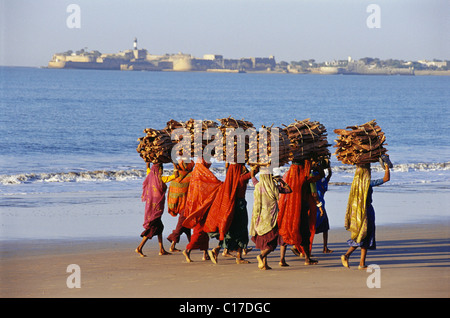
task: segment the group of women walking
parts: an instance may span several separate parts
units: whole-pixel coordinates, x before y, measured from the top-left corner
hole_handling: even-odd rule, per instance
[[[230,256],[231,250],[235,252],[236,264],[250,263],[243,257],[249,252],[248,245],[250,237],[260,252],[257,258],[258,267],[263,270],[271,269],[266,257],[279,246],[280,250],[279,266],[289,266],[285,259],[286,247],[291,244],[291,250],[297,255],[305,258],[305,265],[318,264],[317,260],[311,258],[311,250],[315,234],[323,233],[323,253],[333,252],[327,247],[329,225],[325,207],[324,197],[331,175],[329,161],[317,162],[309,160],[293,162],[283,178],[274,175],[272,170],[268,167],[252,165],[250,172],[244,164],[234,163],[226,164],[226,175],[224,181],[220,181],[209,169],[211,164],[199,157],[196,163],[180,160],[174,164],[173,175],[166,177],[162,176],[162,164],[147,165],[147,176],[143,184],[142,200],[145,201],[145,213],[144,230],[141,234],[142,240],[135,252],[144,257],[143,248],[147,240],[154,236],[158,237],[160,256],[180,251],[176,247],[182,233],[186,234],[189,242],[182,252],[188,262],[192,262],[191,251],[198,249],[203,251],[203,259],[217,264],[221,249],[224,256]],[[351,189],[345,219],[345,226],[351,233],[348,252],[341,256],[342,265],[349,268],[349,258],[355,249],[361,247],[360,269],[366,268],[365,259],[368,249],[376,248],[374,210],[371,204],[372,187],[389,181],[389,167],[385,165],[385,175],[383,179],[371,181],[370,164],[357,166]],[[177,226],[167,238],[172,243],[168,252],[164,249],[162,238],[163,225],[161,219],[165,206],[167,188],[168,213],[179,218]],[[245,196],[249,180],[254,184],[252,215],[249,221]],[[212,238],[217,239],[217,246],[209,250],[209,243]]]

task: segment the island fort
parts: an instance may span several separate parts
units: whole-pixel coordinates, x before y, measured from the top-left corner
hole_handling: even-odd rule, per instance
[[[236,59],[226,59],[222,55],[212,54],[205,54],[201,59],[191,55],[182,53],[158,55],[151,54],[145,49],[139,49],[135,37],[133,48],[115,53],[101,53],[97,51],[86,51],[82,49],[76,52],[70,51],[54,54],[51,60],[48,64],[48,68],[96,69],[134,71],[198,71],[238,73],[249,72],[265,72],[311,74],[357,74],[380,75],[450,75],[450,61],[440,61],[436,60],[430,61],[424,60],[415,62],[398,60],[389,60],[383,61],[376,58],[365,58],[358,60],[354,60],[350,57],[345,60],[336,60],[317,64],[314,59],[288,63],[284,61],[277,63],[274,56],[264,57],[252,57]]]

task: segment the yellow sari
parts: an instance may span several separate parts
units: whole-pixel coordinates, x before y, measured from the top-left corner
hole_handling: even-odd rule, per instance
[[[370,185],[371,177],[371,173],[370,168],[361,167],[359,166],[356,170],[354,178],[352,183],[345,216],[345,228],[351,232],[351,239],[359,244],[366,236],[367,234],[367,225],[368,223],[366,205],[367,197]]]

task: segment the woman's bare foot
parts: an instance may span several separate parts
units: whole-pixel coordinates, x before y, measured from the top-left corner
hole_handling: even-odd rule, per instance
[[[236,263],[239,264],[247,264],[251,263],[249,261],[242,258],[236,258]]]
[[[324,248],[323,251],[323,253],[328,254],[333,252],[333,251],[327,248]]]
[[[228,250],[224,250],[222,254],[222,256],[227,257],[236,257],[235,255],[231,254]]]
[[[363,265],[359,265],[358,268],[360,270],[366,270],[368,267],[369,266]]]
[[[258,268],[260,268],[262,270],[268,270],[273,269],[269,266],[268,266],[267,262],[267,258],[265,257],[264,259],[260,257],[262,256],[260,255],[257,256],[258,264]]]
[[[217,264],[217,255],[218,257],[216,250],[214,249],[210,250],[208,250],[208,254],[210,258],[211,261],[215,264]]]
[[[267,260],[267,258],[265,258],[264,261],[264,265],[262,269],[263,270],[271,270],[272,268],[268,265]]]
[[[243,249],[243,255],[245,256],[254,249],[252,247],[250,248]]]
[[[314,259],[305,259],[305,265],[314,265],[318,264],[318,261]]]
[[[190,251],[186,250],[183,250],[182,254],[185,256],[186,260],[188,263],[193,262],[190,257]]]
[[[264,263],[261,257],[261,255],[259,255],[255,258],[257,258],[258,264],[258,268],[263,269],[264,267]]]
[[[172,254],[163,249],[161,249],[159,253],[159,255],[170,255]]]
[[[286,260],[283,260],[279,262],[279,266],[282,267],[288,267],[289,265],[284,261]]]
[[[349,268],[348,257],[346,255],[342,255],[341,257],[341,261],[343,266]]]
[[[203,251],[203,255],[202,260],[205,261],[210,260],[210,258],[207,251],[205,251],[207,250]]]
[[[172,243],[169,249],[170,252],[181,252],[181,250],[176,248],[175,245],[175,243]]]
[[[289,249],[297,256],[301,256],[301,254],[295,246],[294,246]]]
[[[142,257],[146,257],[146,255],[142,253],[142,249],[138,248],[136,248],[135,251],[137,253]]]

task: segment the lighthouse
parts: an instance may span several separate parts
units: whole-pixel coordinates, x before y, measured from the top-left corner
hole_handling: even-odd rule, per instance
[[[134,56],[134,59],[145,59],[147,54],[147,51],[144,49],[138,49],[137,44],[137,39],[135,36],[134,41],[134,46],[132,51]]]

